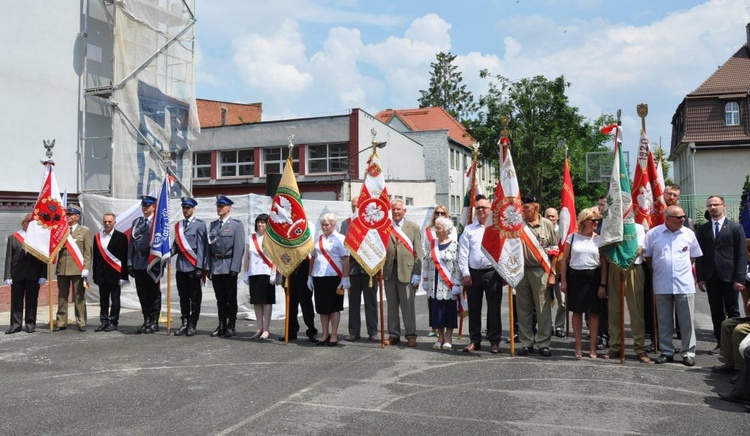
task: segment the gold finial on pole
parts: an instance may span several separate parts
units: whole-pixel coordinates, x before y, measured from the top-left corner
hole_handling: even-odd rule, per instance
[[[507,116],[502,116],[501,119],[502,130],[501,131],[501,136],[503,136],[508,137],[509,135],[509,128],[508,130],[509,122],[509,117]]]
[[[371,128],[370,132],[371,134],[371,140],[372,154],[376,154],[376,150],[377,144],[376,140],[377,132],[375,128]]]
[[[288,147],[290,151],[290,156],[291,154],[291,152],[294,146],[293,140],[294,142],[295,135],[290,133],[288,136]]]
[[[645,119],[648,114],[648,104],[642,103],[637,105],[637,113],[640,118],[641,118],[642,126],[642,130],[645,135],[646,132],[646,128]]]

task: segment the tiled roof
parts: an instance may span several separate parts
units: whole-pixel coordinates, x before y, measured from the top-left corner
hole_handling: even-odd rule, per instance
[[[200,99],[196,99],[199,119],[201,128],[225,125],[235,125],[260,122],[262,113],[262,103],[254,103],[246,104]],[[222,124],[222,109],[226,109],[225,119]]]
[[[713,74],[688,96],[688,98],[693,97],[713,94],[742,93],[746,96],[750,88],[750,49],[747,44],[743,46],[721,66]]]
[[[389,109],[379,112],[375,118],[388,125],[392,118],[396,117],[406,126],[412,131],[448,130],[448,134],[451,139],[467,147],[471,147],[475,141],[468,133],[465,128],[446,111],[440,107],[429,107],[425,108],[409,109],[397,110]]]

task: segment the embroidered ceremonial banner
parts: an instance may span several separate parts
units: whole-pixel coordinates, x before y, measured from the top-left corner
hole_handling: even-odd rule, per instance
[[[495,192],[495,198],[492,204],[491,217],[492,222],[486,227],[482,243],[482,250],[495,269],[508,284],[514,287],[518,285],[523,277],[524,262],[522,242],[520,238],[522,231],[523,216],[521,210],[520,193],[517,178],[510,151],[510,147],[503,147],[509,144],[508,138],[501,138],[500,143],[501,147],[505,149],[500,170],[500,177]]]
[[[350,254],[371,277],[377,274],[384,264],[392,225],[390,209],[390,201],[383,174],[377,155],[374,151],[367,162],[367,166],[358,202],[357,214],[352,220],[347,233],[344,244]]]
[[[267,232],[262,244],[263,250],[284,276],[289,277],[297,267],[313,250],[314,244],[293,169],[292,152],[287,158],[280,183],[272,202],[267,228]]]
[[[663,218],[666,207],[663,195],[663,188],[657,180],[658,172],[650,146],[649,141],[644,132],[641,130],[640,144],[632,188],[632,201],[634,212],[634,221],[643,225],[647,229],[663,223]]]
[[[23,244],[25,250],[45,263],[51,263],[65,243],[69,235],[69,229],[66,218],[66,213],[54,175],[52,162],[48,160],[45,164],[42,187],[32,213],[31,219],[28,225]]]

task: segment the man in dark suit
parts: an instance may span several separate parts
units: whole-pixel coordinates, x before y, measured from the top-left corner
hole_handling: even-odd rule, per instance
[[[241,221],[230,217],[231,208],[233,201],[223,195],[218,195],[216,202],[217,215],[219,219],[211,222],[208,234],[208,257],[209,269],[217,303],[219,325],[211,335],[211,337],[232,337],[236,335],[235,325],[238,307],[237,302],[237,280],[239,272],[241,271],[245,245],[245,236],[244,227]]]
[[[418,225],[409,221],[404,218],[407,210],[402,200],[394,200],[391,205],[392,219],[392,227],[383,270],[384,285],[387,302],[387,308],[388,318],[387,323],[389,338],[385,341],[385,345],[394,345],[400,343],[400,332],[399,307],[403,318],[405,335],[407,341],[407,347],[417,347],[415,300],[416,289],[421,281],[421,265],[422,255],[421,230]]]
[[[175,225],[175,238],[171,249],[172,255],[176,255],[176,282],[180,300],[181,318],[181,325],[174,336],[195,336],[197,323],[200,313],[202,298],[201,280],[204,272],[207,268],[206,256],[207,248],[207,234],[206,225],[203,220],[194,217],[195,206],[197,206],[197,200],[185,196],[181,200],[181,206],[184,219]]]
[[[151,229],[153,225],[156,200],[154,196],[141,196],[141,202],[142,216],[133,221],[128,250],[128,273],[134,277],[136,289],[144,320],[143,325],[137,329],[136,334],[150,334],[159,331],[158,320],[161,307],[161,293],[159,285],[148,273],[148,258],[151,248]]]
[[[109,332],[116,330],[119,322],[121,287],[129,282],[127,267],[128,241],[124,233],[114,229],[116,219],[114,213],[108,212],[103,215],[102,222],[102,230],[96,234],[93,252],[93,282],[98,285],[100,300],[100,324],[94,332],[104,331]]]
[[[47,272],[47,265],[23,249],[23,242],[27,228],[31,218],[31,214],[25,214],[21,221],[22,229],[16,232],[8,237],[5,262],[5,283],[11,287],[11,317],[10,328],[4,333],[9,334],[20,332],[25,317],[27,334],[35,331],[39,287],[46,282]]]
[[[727,318],[740,317],[737,292],[745,292],[745,276],[747,261],[746,250],[746,236],[741,225],[728,219],[724,214],[725,210],[725,202],[723,197],[715,195],[709,197],[707,201],[707,208],[711,219],[699,227],[696,236],[704,255],[696,260],[696,270],[699,290],[708,293],[708,298],[715,337],[717,341],[717,345],[712,354],[718,353],[720,349],[721,323]]]

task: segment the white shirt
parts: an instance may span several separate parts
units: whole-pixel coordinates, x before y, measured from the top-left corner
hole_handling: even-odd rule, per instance
[[[310,275],[314,277],[323,277],[338,276],[338,274],[325,257],[320,249],[320,237],[322,236],[323,246],[328,255],[337,265],[343,276],[347,277],[349,272],[343,270],[343,258],[350,255],[344,244],[345,237],[334,230],[327,238],[321,233],[315,237],[314,244],[314,250],[312,254],[313,258],[313,267]]]
[[[653,288],[654,294],[688,294],[695,293],[694,281],[691,258],[696,258],[703,255],[694,233],[690,230],[683,227],[675,232],[670,231],[664,223],[650,230],[645,236],[643,257],[651,258],[653,273]]]
[[[248,236],[247,244],[248,264],[247,272],[250,276],[257,275],[265,275],[270,276],[272,272],[271,268],[267,265],[256,249],[255,243],[253,240],[253,235],[257,236],[257,242],[262,252],[263,236],[253,233]]]
[[[465,277],[470,275],[469,269],[486,269],[493,267],[482,251],[482,241],[485,230],[485,226],[481,225],[477,220],[465,228],[459,239],[459,252],[458,261],[461,274]]]
[[[100,241],[103,248],[106,249],[108,248],[108,245],[111,239],[111,233],[107,233],[103,230],[101,230],[100,235]]]
[[[572,233],[568,238],[566,242],[570,245],[568,265],[571,268],[578,271],[596,269],[600,264],[600,258],[598,245],[599,241],[599,236],[594,234],[593,236],[586,236],[576,233]]]

